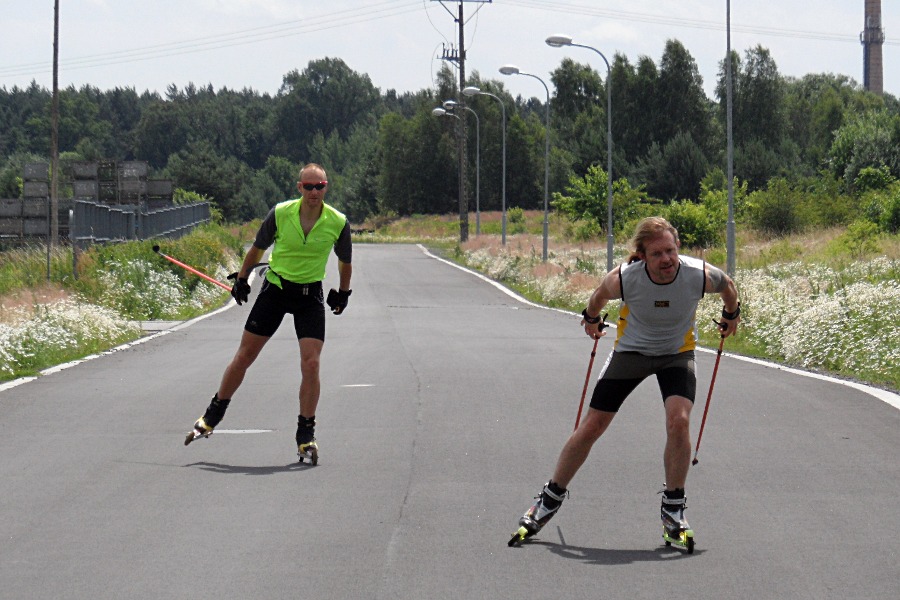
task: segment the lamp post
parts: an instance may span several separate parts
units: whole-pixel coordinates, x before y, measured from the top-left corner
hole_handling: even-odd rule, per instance
[[[734,212],[733,133],[733,79],[731,53],[730,6],[730,0],[726,0],[726,43],[727,47],[726,60],[726,96],[727,158],[728,198],[727,237],[726,242],[727,250],[726,265],[728,276],[735,277],[735,229]]]
[[[546,262],[548,257],[549,197],[549,145],[550,123],[550,96],[549,89],[545,82],[539,77],[533,74],[522,72],[516,65],[505,65],[499,69],[500,73],[506,75],[521,75],[531,77],[538,80],[544,86],[547,97],[545,115],[545,171],[544,194],[543,244],[542,261]]]
[[[614,245],[613,222],[612,152],[611,107],[611,70],[610,65],[604,54],[594,47],[573,43],[571,36],[558,34],[547,37],[546,42],[549,46],[557,48],[567,46],[584,48],[595,51],[603,60],[607,67],[607,104],[606,108],[607,116],[607,204],[608,211],[607,262],[607,271],[611,271],[613,267],[613,251]]]
[[[458,143],[457,144],[459,165],[458,172],[458,178],[460,209],[460,242],[465,242],[468,238],[468,227],[463,221],[462,217],[463,213],[462,208],[464,205],[464,179],[463,164],[462,137],[461,124],[457,128]],[[449,116],[455,118],[461,123],[461,119],[456,114],[449,112],[443,108],[437,107],[432,110],[432,114],[439,117],[444,116]],[[464,224],[466,225],[464,230]]]
[[[477,113],[474,110],[463,104],[460,104],[454,100],[447,100],[443,102],[443,107],[446,111],[451,112],[458,107],[460,107],[472,113],[476,119],[476,236],[480,235],[480,120]]]
[[[506,217],[506,124],[505,105],[501,99],[495,95],[485,92],[474,86],[469,86],[463,89],[463,94],[469,96],[482,95],[489,96],[495,99],[500,103],[502,116],[502,205],[501,228],[501,241],[502,245],[506,245],[506,226],[507,222]]]

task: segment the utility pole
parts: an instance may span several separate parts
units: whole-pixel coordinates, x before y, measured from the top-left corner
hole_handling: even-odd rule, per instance
[[[467,177],[466,173],[467,159],[467,131],[465,119],[458,119],[458,126],[460,130],[459,139],[459,153],[458,157],[459,167],[459,184],[460,242],[468,241],[468,201],[466,185]],[[461,0],[458,7],[459,14],[458,19],[459,45],[459,85],[456,96],[463,107],[465,102],[462,92],[465,86],[465,65],[464,26],[463,1]]]
[[[465,119],[459,119],[457,124],[459,141],[458,148],[459,201],[460,243],[468,240],[469,227],[468,216],[467,177],[467,131]],[[465,22],[463,5],[465,1],[473,1],[483,3],[489,3],[493,0],[458,0],[458,11],[456,15],[446,7],[444,0],[432,0],[440,2],[458,25],[458,50],[444,48],[442,59],[458,64],[459,72],[459,84],[456,96],[457,101],[464,109],[465,100],[462,90],[466,88],[465,71],[465,63],[466,57],[464,31]]]
[[[49,224],[47,246],[47,279],[50,280],[51,248],[58,238],[59,228],[58,216],[59,208],[58,190],[59,184],[59,160],[58,137],[59,108],[58,73],[59,9],[59,0],[54,0],[54,7],[53,71],[52,82],[53,87],[52,96],[51,121],[51,179]]]

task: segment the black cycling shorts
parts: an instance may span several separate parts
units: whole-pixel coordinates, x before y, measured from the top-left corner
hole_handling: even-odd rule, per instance
[[[313,338],[324,341],[325,335],[325,310],[322,283],[298,284],[283,280],[281,289],[264,278],[262,288],[252,308],[245,325],[245,330],[256,335],[271,337],[277,330],[286,314],[292,314],[294,318],[294,327],[298,339]]]
[[[656,375],[659,387],[663,400],[678,395],[694,402],[696,391],[696,379],[695,356],[693,351],[663,356],[649,356],[634,352],[617,352],[613,351],[594,389],[590,404],[591,408],[607,412],[617,412],[629,394],[646,378],[651,375]]]

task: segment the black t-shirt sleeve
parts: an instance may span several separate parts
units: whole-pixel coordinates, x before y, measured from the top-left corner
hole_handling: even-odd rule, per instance
[[[261,249],[265,249],[272,245],[274,241],[277,228],[276,225],[274,206],[269,212],[263,221],[258,231],[253,245]]]
[[[336,242],[335,241],[334,251],[340,261],[347,264],[351,263],[352,255],[352,249],[350,225],[349,222],[346,222]]]

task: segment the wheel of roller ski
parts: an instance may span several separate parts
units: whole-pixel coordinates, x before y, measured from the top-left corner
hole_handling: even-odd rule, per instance
[[[688,530],[680,534],[679,538],[682,542],[682,547],[686,550],[688,554],[692,554],[694,551],[694,545],[693,530]]]
[[[185,439],[184,445],[186,446],[190,444],[194,441],[203,438],[209,437],[213,432],[206,434],[196,431],[198,430],[193,430],[188,433]]]
[[[526,527],[522,526],[514,533],[508,544],[509,547],[514,547],[520,545],[523,541],[532,536]]]
[[[680,532],[677,539],[670,537],[665,529],[663,535],[665,546],[668,547],[674,546],[686,550],[688,554],[693,554],[695,545],[693,534],[693,531],[689,530]]]
[[[314,448],[310,450],[309,454],[299,454],[299,462],[304,463],[308,461],[311,465],[316,466],[318,463],[318,451]]]

